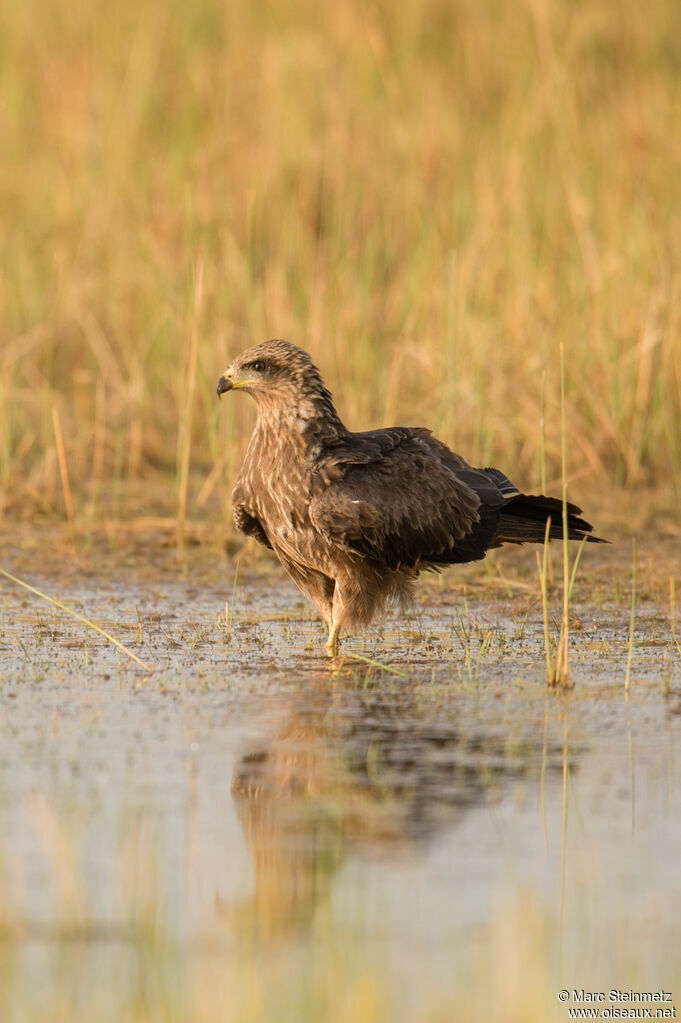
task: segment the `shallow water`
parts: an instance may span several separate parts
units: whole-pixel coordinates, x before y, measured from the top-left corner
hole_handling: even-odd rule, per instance
[[[157,670],[150,676],[99,636],[9,584],[0,599],[2,738],[0,757],[2,1018],[93,1019],[568,1019],[559,989],[673,990],[681,1003],[681,754],[681,654],[670,643],[670,617],[650,598],[638,603],[629,695],[624,693],[629,613],[624,599],[574,605],[571,657],[574,689],[560,693],[545,687],[541,607],[532,584],[512,597],[466,599],[437,581],[425,586],[416,609],[344,644],[342,660],[331,666],[322,655],[323,631],[297,593],[274,569],[271,577],[242,571],[233,608],[224,616],[233,581],[172,579],[163,585],[113,573],[30,580],[108,629]]]

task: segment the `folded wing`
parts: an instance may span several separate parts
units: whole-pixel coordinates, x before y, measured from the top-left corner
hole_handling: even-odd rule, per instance
[[[370,558],[392,569],[421,567],[482,559],[495,532],[504,495],[494,477],[471,467],[424,429],[399,428],[352,435],[326,451],[318,461],[309,513],[312,525],[326,539],[358,555]]]

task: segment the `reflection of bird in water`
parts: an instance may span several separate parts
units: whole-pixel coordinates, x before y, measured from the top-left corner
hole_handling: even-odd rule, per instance
[[[319,373],[308,354],[288,342],[277,340],[254,346],[240,355],[218,380],[217,394],[241,388],[258,401],[257,422],[232,496],[235,526],[273,551],[300,590],[314,602],[329,628],[328,652],[336,654],[340,627],[367,624],[388,602],[409,600],[418,572],[482,559],[488,550],[506,543],[544,542],[549,518],[551,539],[563,537],[562,503],[554,498],[521,494],[512,482],[496,468],[474,468],[423,428],[391,428],[352,434],[342,423]],[[566,505],[568,538],[597,541],[576,505]]]
[[[310,711],[290,715],[271,746],[243,756],[235,770],[232,781],[232,795],[248,847],[255,879],[254,904],[247,904],[239,915],[243,922],[254,923],[257,933],[267,936],[309,924],[317,904],[324,901],[329,883],[339,866],[342,844],[342,824],[337,813],[320,798],[319,787],[330,774],[329,751],[321,737],[324,731],[324,714],[314,703]]]
[[[271,740],[243,756],[233,772],[232,795],[249,850],[255,881],[254,898],[236,910],[224,908],[225,914],[267,936],[309,925],[317,908],[325,903],[333,880],[346,854],[354,847],[379,851],[383,854],[416,856],[435,836],[453,825],[468,809],[500,797],[509,780],[539,773],[543,765],[546,773],[562,770],[562,747],[547,743],[532,723],[513,744],[507,730],[456,725],[436,707],[409,691],[383,693],[378,689],[307,692],[287,706],[285,721]]]

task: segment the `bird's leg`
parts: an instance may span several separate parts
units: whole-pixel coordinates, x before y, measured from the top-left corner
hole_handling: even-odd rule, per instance
[[[340,623],[333,621],[329,625],[329,634],[326,645],[327,654],[331,657],[335,657],[338,653],[340,627]]]
[[[328,620],[329,626],[329,634],[326,646],[327,653],[331,657],[336,657],[338,653],[339,641],[339,636],[341,627],[346,621],[345,603],[338,579],[335,579],[334,585],[331,614]]]

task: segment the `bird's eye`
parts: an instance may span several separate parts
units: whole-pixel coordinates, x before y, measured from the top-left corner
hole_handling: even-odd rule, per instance
[[[259,360],[253,363],[253,370],[257,372],[264,372],[266,368],[266,362]]]

